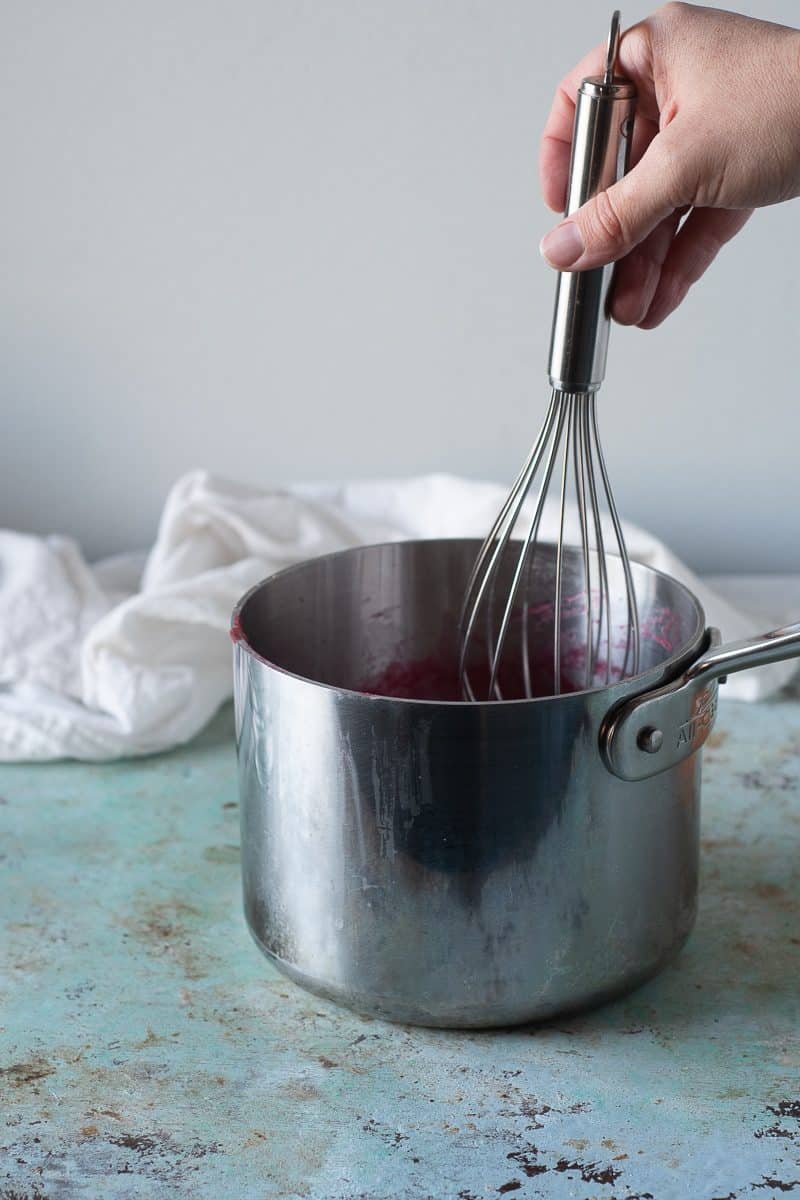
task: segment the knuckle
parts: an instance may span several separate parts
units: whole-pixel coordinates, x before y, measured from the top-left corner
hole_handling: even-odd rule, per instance
[[[644,319],[647,328],[654,328],[661,324],[667,316],[679,307],[689,289],[689,285],[673,273],[668,277],[663,276],[656,294]]]
[[[708,233],[696,235],[695,242],[698,274],[703,272],[712,262],[721,248],[721,242],[716,235]],[[690,274],[695,275],[694,271]]]
[[[661,5],[658,10],[658,15],[664,19],[669,20],[676,20],[685,15],[690,5],[679,0],[667,0],[667,2]]]
[[[595,239],[609,245],[620,248],[627,244],[627,226],[617,202],[607,190],[597,195],[593,208],[590,233],[595,235]]]
[[[665,296],[667,313],[671,312],[678,308],[684,300],[691,286],[691,280],[682,273],[677,273],[670,279]]]

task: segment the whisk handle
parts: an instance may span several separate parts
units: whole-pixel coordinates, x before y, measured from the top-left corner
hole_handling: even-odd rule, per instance
[[[619,13],[615,11],[612,21],[605,74],[582,80],[577,96],[565,217],[570,215],[596,194],[608,188],[626,173],[628,166],[636,99],[635,85],[615,73],[619,31]],[[610,265],[582,272],[562,272],[558,274],[549,359],[549,378],[552,386],[566,392],[591,392],[597,389],[604,378],[610,322],[608,302],[614,267]]]

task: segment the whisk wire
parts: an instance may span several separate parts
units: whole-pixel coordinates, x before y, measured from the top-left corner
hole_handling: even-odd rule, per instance
[[[561,640],[564,528],[566,505],[566,494],[571,440],[573,432],[573,419],[574,397],[568,394],[565,398],[566,408],[566,434],[564,442],[560,489],[559,522],[555,577],[554,630],[553,683],[553,695],[559,695],[561,690]]]
[[[522,622],[522,633],[525,656],[523,667],[525,694],[530,699],[533,693],[530,675],[530,662],[528,653],[529,587],[534,563],[538,533],[552,475],[555,465],[564,417],[563,411],[558,411],[555,431],[551,442],[534,514],[519,555],[515,572],[515,580],[519,578],[526,563],[528,568],[528,582]],[[507,630],[515,598],[512,585],[512,593],[509,597],[504,615],[505,626]],[[492,673],[495,678],[499,667],[499,656],[502,646],[493,655]]]
[[[475,623],[483,596],[493,575],[493,568],[497,566],[498,548],[501,554],[508,540],[508,536],[501,548],[495,546],[500,531],[506,522],[509,513],[514,511],[509,523],[509,537],[517,521],[537,465],[540,449],[547,437],[556,413],[555,393],[553,393],[543,427],[482,545],[468,580],[459,621],[461,640],[461,669],[463,674],[463,657]],[[483,572],[484,564],[494,548],[494,552],[488,571]]]
[[[599,669],[610,683],[614,658],[611,591],[600,499],[608,510],[623,573],[628,614],[625,655],[620,677],[638,672],[640,634],[633,577],[599,439],[594,393],[564,392],[554,388],[543,427],[480,550],[467,585],[459,626],[461,641],[458,667],[465,699],[505,699],[501,668],[512,620],[518,612],[522,666],[522,693],[530,699],[543,680],[533,677],[530,629],[533,609],[537,627],[541,627],[541,607],[530,602],[537,585],[536,559],[542,547],[538,536],[557,461],[561,461],[557,489],[558,515],[553,585],[552,694],[558,695],[573,683],[579,657],[575,650],[574,622],[582,617],[584,631],[581,663],[584,688],[593,686]],[[575,487],[580,544],[578,552],[583,592],[565,596],[567,511],[570,475]],[[497,623],[496,596],[499,581],[508,579],[505,564],[529,491],[537,484],[538,492],[532,517],[521,540],[513,540],[515,560]],[[475,661],[469,656],[482,615],[485,623],[485,650],[488,667],[488,684],[478,697],[469,672]],[[565,649],[565,621],[569,621],[569,654]]]
[[[487,609],[487,649],[490,675],[488,693],[498,699],[503,699],[498,680],[499,666],[529,547],[537,529],[546,497],[546,486],[544,486],[544,494],[540,493],[536,514],[526,536],[522,550],[518,556],[512,581],[504,608],[496,644],[494,640],[492,614],[496,576],[493,580],[490,595],[490,603]],[[552,433],[552,423],[547,421],[537,445],[536,463],[533,468],[534,475],[540,456],[545,450]],[[553,416],[556,426],[551,445],[554,451],[557,447],[564,415],[554,407]],[[517,509],[517,515],[506,531],[502,549],[504,553],[521,509]],[[550,469],[545,471],[545,478],[549,481]],[[525,623],[525,616],[523,612],[523,627]]]
[[[605,626],[607,643],[610,645],[611,612],[605,544],[598,498],[593,449],[591,439],[591,421],[590,410],[593,397],[588,397],[583,413],[584,436],[586,448],[586,469],[593,524],[595,554],[597,559],[598,593],[598,617],[596,638],[590,638],[589,649],[591,679],[596,673],[597,665],[601,661],[601,648]],[[606,684],[610,677],[610,656],[606,654],[606,668],[609,673]]]
[[[596,404],[591,404],[591,418],[595,444],[607,505],[614,529],[623,569],[629,618],[627,625],[627,635],[625,656],[622,670],[623,674],[637,674],[639,669],[640,643],[640,635],[638,611],[629,557],[626,548],[618,511],[614,500],[598,430],[596,408]],[[631,651],[633,649],[633,660],[632,669],[628,672],[628,664]],[[611,655],[610,633],[609,635],[609,659]]]
[[[576,400],[576,427],[578,435],[574,444],[574,469],[577,486],[577,493],[579,521],[583,554],[583,575],[586,600],[585,609],[585,670],[584,687],[589,688],[592,677],[592,657],[590,651],[592,635],[592,595],[589,538],[586,510],[586,492],[585,461],[587,450],[583,418],[586,405],[585,399],[578,396]]]
[[[486,594],[487,641],[490,675],[489,694],[502,699],[497,682],[499,662],[518,584],[517,573],[506,605],[496,648],[493,648],[493,624],[494,592],[498,567],[504,556],[541,458],[557,418],[561,420],[554,391],[543,427],[492,527],[483,544],[468,582],[460,620],[461,640],[459,673],[468,699],[474,699],[466,668],[466,654]],[[484,572],[483,568],[488,558],[490,563]],[[559,434],[557,429],[555,437],[556,444]]]

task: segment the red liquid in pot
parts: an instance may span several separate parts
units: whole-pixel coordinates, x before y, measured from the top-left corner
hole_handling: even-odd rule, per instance
[[[394,660],[378,675],[363,682],[358,690],[374,695],[415,700],[460,701],[464,699],[458,674],[458,668],[451,656],[433,655],[423,659],[411,661]],[[531,688],[533,696],[548,696],[553,694],[552,664],[533,664],[531,675]],[[500,680],[501,693],[507,699],[519,699],[525,696],[521,667],[516,666],[513,675],[507,666]],[[470,684],[477,700],[488,698],[490,675],[488,663],[469,669]],[[561,677],[562,692],[578,690],[568,677],[569,664],[566,664]]]
[[[456,664],[430,655],[430,657],[412,662],[396,660],[392,662],[377,676],[364,682],[359,690],[371,694],[397,698],[424,700],[457,701],[463,699]]]
[[[358,690],[373,695],[414,700],[460,701],[464,699],[458,674],[458,665],[452,652],[443,652],[416,660],[395,659],[381,671],[363,681]],[[680,623],[676,614],[669,609],[655,610],[641,626],[640,634],[642,653],[649,644],[659,647],[658,655],[649,653],[643,656],[649,665],[671,655],[679,647]],[[562,650],[560,681],[561,695],[585,689],[585,652],[583,644]],[[526,695],[521,664],[513,654],[505,657],[499,682],[504,699],[522,699]],[[538,661],[534,658],[531,664],[531,694],[535,697],[554,696],[552,659],[542,656]],[[490,675],[488,664],[485,660],[470,668],[469,677],[476,700],[488,698]],[[608,683],[619,682],[625,654],[627,631],[621,628],[616,644],[615,663],[610,670]],[[606,685],[606,662],[597,661],[592,687]]]

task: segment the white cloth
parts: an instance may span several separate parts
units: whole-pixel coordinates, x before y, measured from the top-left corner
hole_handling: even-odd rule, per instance
[[[189,740],[231,693],[230,613],[237,600],[251,585],[280,568],[317,554],[372,541],[417,537],[480,536],[487,530],[506,492],[502,486],[437,475],[394,481],[304,486],[271,492],[229,482],[198,470],[178,480],[166,501],[155,546],[148,556],[125,555],[89,566],[74,541],[57,536],[42,538],[0,531],[0,761],[72,758],[95,760],[152,753]],[[747,616],[701,582],[657,540],[638,528],[625,526],[630,555],[684,581],[702,601],[709,622],[719,626],[727,640],[766,630],[789,614]],[[725,693],[743,699],[758,699],[786,683],[795,665],[783,663],[731,677]],[[553,537],[556,516],[547,510],[542,534]]]

